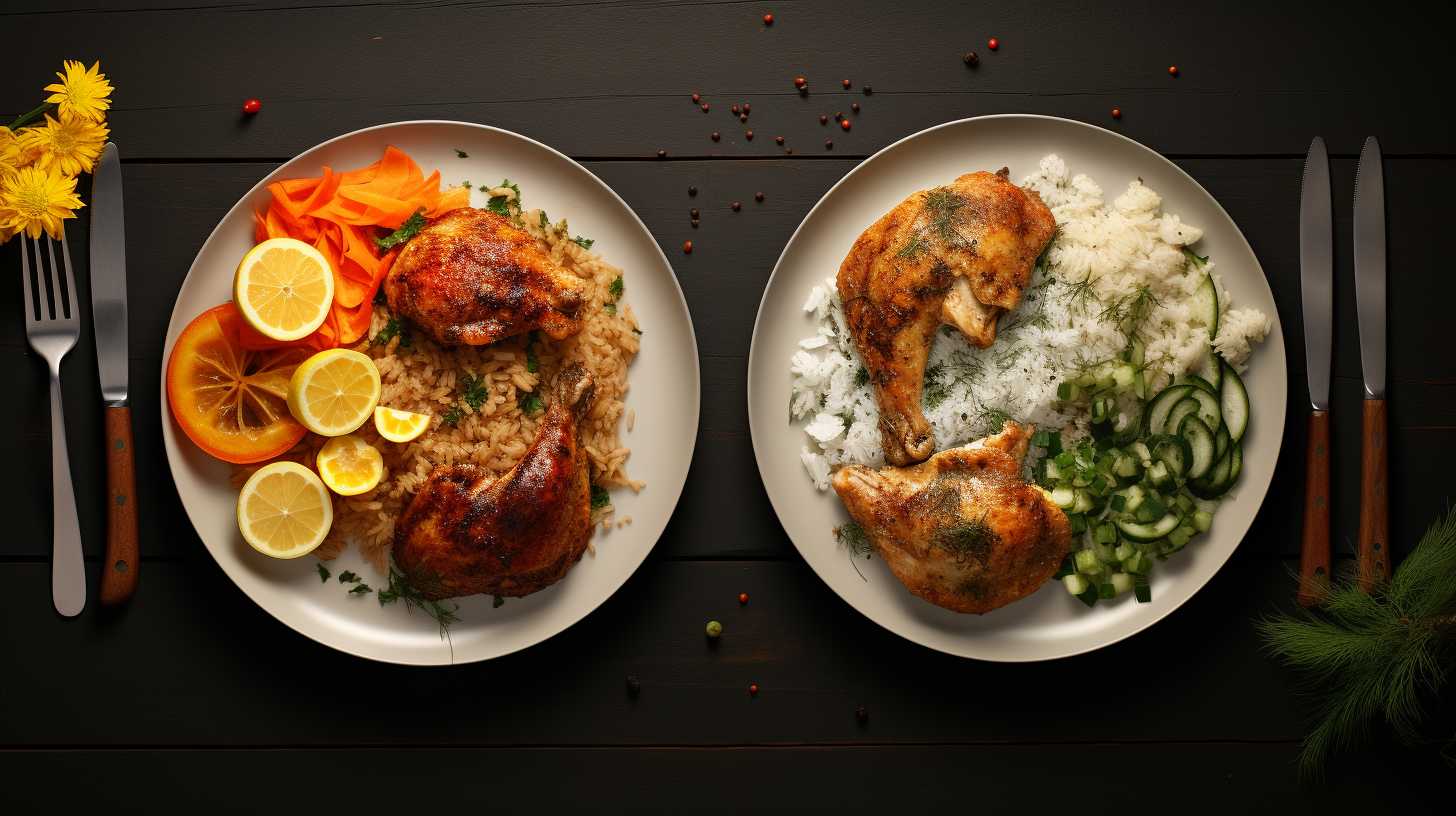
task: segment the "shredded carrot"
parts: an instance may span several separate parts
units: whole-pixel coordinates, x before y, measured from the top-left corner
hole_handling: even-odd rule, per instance
[[[333,307],[318,331],[298,341],[277,342],[244,325],[241,340],[242,347],[254,350],[287,346],[302,346],[321,349],[354,344],[369,330],[374,298],[400,249],[381,253],[373,239],[397,228],[418,211],[430,218],[469,205],[469,189],[462,186],[441,190],[438,170],[427,177],[406,153],[390,145],[377,163],[340,174],[325,166],[322,177],[279,181],[267,186],[273,198],[268,208],[254,214],[256,241],[288,236],[312,244],[329,260],[336,284]]]

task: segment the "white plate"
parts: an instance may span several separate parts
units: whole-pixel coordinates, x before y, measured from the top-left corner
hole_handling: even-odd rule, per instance
[[[306,151],[263,179],[229,211],[203,246],[179,292],[167,332],[163,363],[162,426],[168,459],[179,495],[196,531],[218,563],[243,592],[280,621],[320,643],[365,658],[405,664],[435,665],[491,659],[541,642],[586,616],[619,588],[643,561],[666,525],[680,495],[694,449],[699,413],[699,373],[695,339],[687,306],[670,265],[642,222],[610,188],[580,165],[547,146],[508,131],[461,122],[419,121],[382,125],[343,135]],[[279,179],[318,176],[325,164],[341,171],[372,163],[392,144],[408,152],[427,174],[438,167],[445,183],[495,183],[506,176],[520,185],[526,207],[542,207],[554,218],[568,218],[572,232],[595,238],[594,250],[625,271],[628,299],[644,330],[644,342],[631,370],[627,405],[636,412],[636,433],[623,432],[623,443],[633,448],[628,473],[648,484],[639,495],[621,489],[612,494],[620,516],[631,516],[631,525],[594,535],[595,554],[588,552],[561,582],[536,594],[493,608],[489,597],[460,598],[460,622],[451,627],[449,641],[442,640],[433,621],[421,613],[410,614],[399,604],[381,608],[372,595],[351,598],[336,580],[321,584],[312,558],[281,562],[259,555],[242,542],[235,524],[236,491],[229,486],[229,466],[202,453],[181,434],[170,417],[165,391],[165,361],[180,331],[202,310],[228,300],[236,263],[253,243],[252,213],[269,202],[266,185]],[[381,581],[352,547],[329,566],[334,573],[351,568],[377,588]]]
[[[1232,219],[1197,182],[1157,153],[1127,138],[1087,124],[1044,116],[1004,115],[960,120],[922,131],[885,148],[839,181],[809,213],[786,247],[765,290],[756,323],[749,363],[748,404],[753,444],[763,483],[783,526],[808,563],[839,596],[875,622],[912,641],[950,654],[1006,662],[1045,660],[1087,652],[1128,637],[1168,615],[1201,588],[1228,559],[1249,528],[1270,484],[1282,437],[1286,404],[1285,353],[1275,304],[1259,263]],[[1041,156],[1058,152],[1073,173],[1088,173],[1113,197],[1137,176],[1162,195],[1165,209],[1206,230],[1200,249],[1213,257],[1236,306],[1257,306],[1273,320],[1272,332],[1254,354],[1246,381],[1252,409],[1251,425],[1244,442],[1244,468],[1237,490],[1218,510],[1212,532],[1156,568],[1152,582],[1152,603],[1139,605],[1128,598],[1089,609],[1053,582],[1020,601],[983,616],[954,614],[911,595],[877,558],[852,564],[845,550],[837,546],[831,530],[848,518],[834,492],[815,490],[798,458],[805,440],[800,425],[789,423],[790,360],[799,339],[813,334],[813,320],[801,310],[812,286],[833,275],[860,232],[913,191],[943,184],[966,172],[1009,167],[1014,181],[1036,170]]]

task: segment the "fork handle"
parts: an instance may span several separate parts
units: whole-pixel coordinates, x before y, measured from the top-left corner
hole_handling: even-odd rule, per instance
[[[1297,600],[1304,607],[1316,606],[1328,585],[1331,559],[1329,494],[1330,490],[1330,421],[1328,411],[1314,410],[1310,415],[1308,426],[1306,488],[1302,540],[1300,578]]]
[[[52,595],[55,609],[62,616],[73,617],[81,613],[86,601],[86,581],[83,552],[69,460],[59,367],[58,360],[50,370],[50,400],[52,455],[53,550],[52,557]]]
[[[1358,582],[1361,589],[1368,592],[1391,578],[1391,558],[1388,539],[1388,446],[1386,408],[1385,400],[1366,398],[1363,410],[1361,506],[1358,540]]]
[[[106,555],[103,563],[100,599],[104,605],[123,604],[130,599],[137,585],[139,562],[132,433],[130,409],[124,406],[110,406],[105,409],[107,464],[107,511],[108,517]]]

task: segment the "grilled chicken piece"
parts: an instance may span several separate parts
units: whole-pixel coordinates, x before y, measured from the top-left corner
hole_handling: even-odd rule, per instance
[[[578,446],[577,427],[593,401],[593,380],[580,363],[569,366],[558,376],[554,400],[533,443],[520,462],[498,480],[474,465],[439,466],[434,470],[396,523],[393,558],[412,586],[428,598],[439,599],[482,593],[515,598],[539,591],[561,579],[581,557],[591,536],[588,454]]]
[[[582,281],[555,263],[530,234],[503,216],[482,209],[464,208],[451,211],[433,221],[405,244],[383,283],[391,312],[409,318],[442,345],[484,345],[538,329],[557,341],[578,333],[582,325],[579,313],[588,298]]]
[[[1008,422],[1001,433],[964,447],[942,451],[921,464],[908,468],[887,467],[877,470],[859,466],[842,467],[834,476],[833,485],[848,511],[899,580],[915,595],[952,611],[982,614],[1028,596],[1054,575],[1070,549],[1071,535],[1068,519],[1043,491],[1022,481],[1020,470],[1033,428]]]
[[[925,460],[934,450],[933,432],[921,409],[924,371],[936,329],[945,322],[957,326],[970,341],[983,348],[992,344],[1000,314],[1018,306],[1036,260],[1055,234],[1055,219],[1036,193],[1023,190],[1007,180],[1007,169],[997,173],[979,172],[962,175],[950,185],[916,193],[884,215],[861,234],[839,268],[837,283],[849,327],[876,393],[884,454],[890,464],[906,465]]]

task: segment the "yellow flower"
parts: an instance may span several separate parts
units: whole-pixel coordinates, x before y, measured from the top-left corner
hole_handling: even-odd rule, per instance
[[[7,167],[13,169],[20,164],[19,158],[21,151],[17,138],[11,129],[0,125],[0,173],[4,173]]]
[[[55,239],[63,234],[63,220],[75,217],[75,210],[83,206],[76,192],[76,178],[63,175],[55,168],[26,167],[7,174],[0,182],[0,236],[8,237],[18,232],[24,232],[32,238],[38,238],[43,231]]]
[[[20,150],[35,155],[35,166],[43,168],[58,167],[64,175],[74,176],[84,171],[90,172],[104,147],[109,130],[106,125],[73,115],[63,114],[59,122],[46,113],[45,126],[22,129],[18,138]]]
[[[65,60],[62,71],[55,74],[62,81],[45,86],[44,90],[54,92],[44,101],[57,104],[62,117],[71,114],[95,121],[101,121],[110,105],[109,98],[113,88],[106,75],[99,72],[99,62],[95,63],[88,70],[81,61]]]

